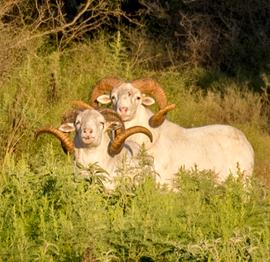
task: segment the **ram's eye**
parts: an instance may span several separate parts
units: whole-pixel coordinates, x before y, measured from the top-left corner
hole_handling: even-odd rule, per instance
[[[75,123],[75,127],[76,126],[80,125],[80,121],[78,119]]]
[[[105,125],[105,123],[104,122],[100,122],[100,123],[102,126],[103,129]]]
[[[115,100],[116,98],[113,94],[111,97],[112,100]]]
[[[131,96],[131,92],[128,92],[128,96]]]
[[[137,99],[138,100],[140,100],[142,98],[138,96]]]

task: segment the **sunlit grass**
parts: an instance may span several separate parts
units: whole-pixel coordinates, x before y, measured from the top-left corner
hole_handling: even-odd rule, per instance
[[[266,261],[269,255],[270,223],[269,217],[270,207],[270,196],[268,191],[255,180],[249,188],[245,188],[237,179],[229,178],[225,184],[218,186],[213,182],[212,174],[196,170],[190,171],[180,170],[176,184],[179,192],[173,192],[157,187],[151,177],[151,172],[138,183],[132,184],[130,180],[122,179],[127,174],[119,172],[121,182],[114,192],[109,193],[87,180],[76,180],[73,173],[72,161],[68,159],[61,159],[56,156],[51,147],[41,154],[41,159],[46,157],[46,163],[32,163],[32,167],[23,160],[16,162],[11,158],[6,165],[5,170],[1,172],[1,205],[0,209],[1,225],[0,235],[1,245],[0,250],[1,258],[5,260],[36,260],[40,261],[79,260],[84,256],[94,257],[99,260],[136,261],[146,258],[156,261],[208,261],[241,260]],[[138,174],[142,171],[138,168]]]
[[[173,70],[161,72],[148,71],[143,65],[130,64],[128,55],[120,53],[125,51],[118,37],[114,43],[108,44],[104,36],[89,43],[79,44],[66,51],[43,52],[39,49],[26,55],[24,61],[12,71],[0,89],[0,128],[1,134],[0,149],[0,256],[3,261],[80,261],[84,259],[103,261],[268,261],[270,251],[270,200],[269,189],[265,186],[270,184],[270,168],[269,161],[270,147],[269,124],[262,97],[247,90],[247,86],[221,76],[214,75],[212,79],[207,79],[209,90],[200,91],[200,85],[206,85],[203,70]],[[63,154],[59,141],[49,136],[45,136],[35,139],[35,129],[45,125],[58,126],[62,115],[69,106],[69,101],[73,99],[82,99],[89,102],[89,94],[97,80],[109,75],[114,75],[129,79],[146,76],[151,76],[158,80],[166,90],[170,103],[176,103],[178,107],[167,115],[169,119],[185,127],[190,127],[216,123],[230,124],[239,128],[246,134],[255,151],[255,163],[254,180],[249,188],[244,188],[240,182],[231,178],[223,185],[217,186],[213,181],[211,173],[197,170],[180,170],[177,176],[176,186],[179,190],[173,193],[165,188],[158,188],[153,181],[154,175],[150,160],[142,156],[136,169],[130,169],[124,162],[119,168],[119,176],[116,182],[118,186],[114,192],[108,193],[94,183],[95,179],[76,179],[72,158]]]

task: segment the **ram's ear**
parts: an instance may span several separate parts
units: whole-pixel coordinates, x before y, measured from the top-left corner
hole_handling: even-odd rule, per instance
[[[101,95],[97,97],[97,101],[102,104],[106,104],[106,105],[111,103],[111,99],[110,96],[105,94],[106,95]]]
[[[65,123],[61,125],[58,129],[59,130],[66,133],[70,133],[74,131],[75,131],[75,127],[73,123]]]
[[[142,96],[142,104],[146,106],[150,106],[154,104],[155,102],[155,101],[152,97],[146,96]]]

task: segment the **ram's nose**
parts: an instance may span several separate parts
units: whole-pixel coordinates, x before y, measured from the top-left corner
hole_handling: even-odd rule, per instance
[[[91,128],[84,128],[83,130],[83,134],[89,136],[93,133],[93,129]]]
[[[119,107],[119,112],[122,113],[127,113],[128,109],[128,107]]]

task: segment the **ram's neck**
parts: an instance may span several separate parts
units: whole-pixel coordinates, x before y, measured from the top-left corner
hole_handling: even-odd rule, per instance
[[[132,141],[140,145],[144,144],[146,146],[146,150],[152,147],[158,139],[159,137],[158,128],[153,128],[149,126],[149,120],[150,118],[153,114],[149,109],[141,105],[142,106],[139,106],[136,113],[136,117],[129,121],[124,122],[125,126],[126,129],[135,126],[142,126],[150,130],[153,136],[153,141],[152,143],[150,142],[148,137],[144,134],[136,134],[129,137],[127,141]]]
[[[75,161],[79,163],[86,167],[90,164],[93,163],[97,162],[99,165],[105,169],[107,164],[111,159],[107,152],[108,145],[109,143],[109,139],[106,134],[103,134],[102,139],[100,145],[95,147],[87,146],[83,145],[78,138],[79,137],[75,137],[74,141],[75,147]]]
[[[133,119],[128,121],[124,122],[125,123],[125,127],[127,128],[138,125],[143,126],[147,128],[151,128],[150,127],[148,123],[148,122],[150,118],[153,114],[150,110],[141,105],[140,105],[137,110],[136,115]]]

